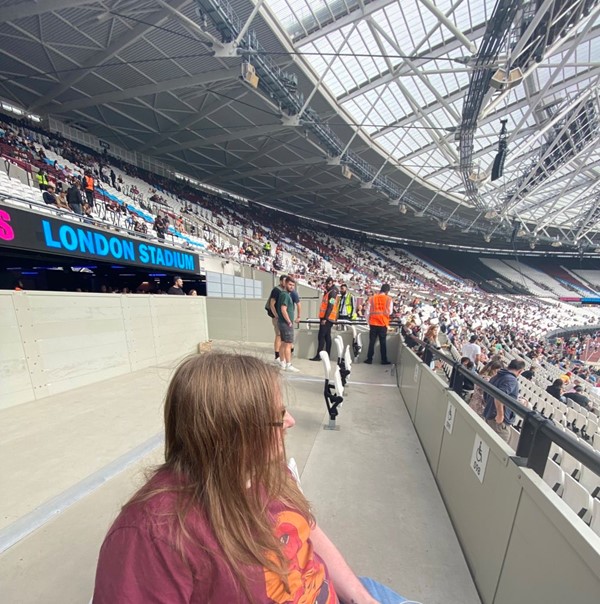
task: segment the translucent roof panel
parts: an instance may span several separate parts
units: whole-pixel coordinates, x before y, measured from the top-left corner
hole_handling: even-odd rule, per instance
[[[465,184],[459,171],[460,153],[454,133],[461,126],[463,105],[474,72],[463,59],[478,52],[497,0],[437,0],[430,5],[419,0],[266,0],[267,4],[281,22],[299,53],[311,53],[303,57],[344,111],[389,161],[460,200],[464,198]],[[600,165],[584,166],[594,149],[576,148],[575,157],[543,159],[544,146],[557,132],[552,125],[560,123],[560,112],[576,105],[587,90],[599,113],[598,92],[600,81],[600,17],[591,13],[548,45],[540,62],[527,64],[523,79],[513,89],[487,91],[473,140],[472,167],[479,173],[490,172],[497,154],[501,120],[506,120],[509,150],[502,179],[479,182],[479,198],[491,206],[507,204],[517,212],[535,219],[546,218],[550,194],[553,216],[562,206],[567,216],[575,216],[579,210],[572,207],[577,197],[564,188],[567,174],[578,173],[569,186],[576,187],[600,181]],[[510,195],[536,163],[546,182],[539,192],[537,185],[529,187],[523,197]],[[509,44],[499,55],[507,57],[525,28],[516,24]]]

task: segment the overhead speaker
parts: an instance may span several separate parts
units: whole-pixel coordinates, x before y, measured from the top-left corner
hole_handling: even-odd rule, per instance
[[[492,168],[491,177],[491,181],[494,181],[502,177],[503,175],[504,166],[507,154],[507,148],[502,144],[494,160]]]
[[[512,69],[509,71],[500,68],[493,74],[490,84],[495,90],[504,90],[513,88],[519,84],[523,79],[523,73],[521,69],[517,67]]]

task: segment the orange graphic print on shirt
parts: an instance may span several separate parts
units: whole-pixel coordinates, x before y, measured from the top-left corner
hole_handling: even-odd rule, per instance
[[[289,573],[288,577],[290,592],[286,591],[285,586],[278,575],[265,568],[266,595],[276,604],[337,604],[337,598],[333,587],[329,582],[323,562],[315,556],[312,545],[308,540],[310,533],[310,528],[306,520],[299,513],[288,510],[276,515],[276,534],[282,543],[284,555],[289,561]]]

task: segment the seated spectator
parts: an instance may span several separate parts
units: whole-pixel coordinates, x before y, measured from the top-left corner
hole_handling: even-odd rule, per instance
[[[67,191],[61,190],[56,196],[57,206],[61,209],[71,211],[71,209],[67,201],[66,192]]]
[[[450,377],[449,383],[452,390],[461,396],[465,395],[464,394],[464,383],[466,378],[463,374],[459,372],[456,366],[452,370]],[[460,359],[460,365],[466,368],[469,368],[469,364],[473,365],[469,358],[465,356]]]
[[[369,604],[380,602],[401,603],[406,600],[371,580],[359,580],[315,520],[310,505],[286,465],[284,434],[296,423],[285,407],[277,370],[252,356],[217,353],[190,356],[177,368],[168,388],[165,404],[165,461],[124,507],[107,534],[99,554],[93,600],[95,604],[113,604],[117,602],[174,602],[234,604],[240,602],[298,602],[332,604],[339,602]]]
[[[430,345],[439,350],[441,346],[438,339],[439,327],[435,324],[429,326],[425,334],[424,339],[425,344]],[[433,369],[434,364],[433,361],[433,352],[429,348],[425,348],[423,355],[423,362],[431,368]]]
[[[546,388],[546,392],[550,394],[555,398],[563,402],[565,402],[563,394],[564,383],[562,379],[558,378],[552,384]]]
[[[58,203],[57,198],[55,192],[55,188],[53,184],[48,184],[46,189],[43,193],[43,201],[48,205],[52,205],[58,207]]]
[[[163,218],[160,214],[156,216],[153,227],[157,235],[158,239],[163,240],[165,239],[165,235],[167,230],[168,223],[165,218]]]
[[[572,402],[576,403],[585,408],[589,408],[590,399],[583,394],[583,389],[581,385],[576,385],[573,392],[568,392],[564,394],[565,401],[567,405],[572,406]]]
[[[484,396],[484,390],[479,386],[475,384],[473,395],[470,400],[469,405],[478,415],[483,416],[483,412],[485,407]],[[497,360],[492,360],[486,364],[479,374],[480,377],[488,381],[499,372],[498,371],[504,367],[504,362]]]
[[[530,369],[523,371],[521,375],[526,379],[530,381],[532,381],[535,376],[535,371],[533,367],[530,368]]]

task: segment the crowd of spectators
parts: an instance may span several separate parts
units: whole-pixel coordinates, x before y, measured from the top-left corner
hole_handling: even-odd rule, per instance
[[[94,217],[94,205],[103,204],[105,211],[120,216],[114,222],[143,236],[151,230],[159,240],[164,240],[168,233],[189,234],[204,243],[207,252],[269,272],[290,274],[301,284],[320,288],[328,275],[338,283],[346,283],[355,296],[357,318],[363,316],[366,299],[384,283],[389,283],[394,297],[394,319],[400,323],[405,335],[427,340],[439,347],[453,342],[459,349],[474,335],[487,342],[474,366],[481,371],[490,359],[505,349],[514,349],[533,359],[560,365],[586,379],[597,379],[597,371],[580,368],[583,349],[589,350],[590,338],[549,341],[544,338],[550,330],[576,324],[598,324],[598,314],[554,301],[525,296],[519,297],[485,293],[470,283],[438,270],[399,248],[379,244],[365,237],[349,238],[347,232],[331,227],[322,228],[299,217],[281,213],[255,203],[210,193],[181,180],[168,179],[80,145],[28,123],[7,119],[0,121],[0,150],[3,157],[31,171],[44,195],[44,201],[60,208]],[[123,203],[101,197],[100,190],[111,190],[120,195]],[[48,150],[76,167],[70,168],[59,160],[48,161]],[[150,220],[132,211],[136,206],[154,216]],[[597,337],[591,346],[598,349]]]

